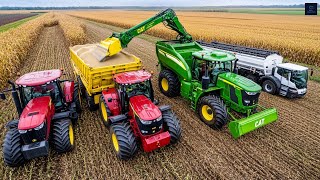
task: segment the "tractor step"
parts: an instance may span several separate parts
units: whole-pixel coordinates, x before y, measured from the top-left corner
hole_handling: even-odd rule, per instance
[[[277,120],[278,118],[277,110],[275,108],[271,108],[265,110],[249,116],[245,118],[239,120],[231,121],[228,126],[229,129],[233,137],[236,139],[245,134],[255,130],[261,127],[273,122]]]

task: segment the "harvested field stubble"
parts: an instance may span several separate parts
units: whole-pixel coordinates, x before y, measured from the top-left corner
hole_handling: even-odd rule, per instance
[[[313,17],[281,15],[269,15],[247,14],[208,12],[184,12],[178,11],[177,15],[188,32],[197,40],[204,40],[210,42],[214,40],[229,43],[267,49],[276,50],[280,52],[285,57],[293,61],[320,66],[320,16]],[[129,28],[158,13],[153,11],[72,11],[67,14],[87,19],[124,28]],[[161,38],[168,39],[175,38],[176,34],[160,25],[148,31],[147,33]],[[116,18],[109,18],[111,17],[118,17]]]

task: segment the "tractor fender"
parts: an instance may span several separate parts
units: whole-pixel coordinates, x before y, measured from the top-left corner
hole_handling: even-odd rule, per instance
[[[121,114],[120,103],[119,97],[116,89],[114,88],[110,88],[106,90],[103,90],[102,92],[102,96],[104,100],[106,105],[107,105],[111,112],[111,114],[115,116]]]
[[[281,83],[279,79],[278,79],[274,76],[264,76],[259,79],[259,82],[262,86],[262,83],[266,80],[270,80],[276,85],[277,89],[277,94],[279,92],[281,85]]]
[[[69,103],[73,101],[74,87],[74,82],[72,81],[66,81],[67,82],[64,82],[63,92],[64,94],[65,100],[68,104]]]
[[[161,113],[171,110],[171,106],[167,105],[163,105],[158,107],[161,112]]]
[[[119,115],[113,116],[109,118],[111,124],[120,123],[128,119],[126,115],[120,114],[122,115]]]

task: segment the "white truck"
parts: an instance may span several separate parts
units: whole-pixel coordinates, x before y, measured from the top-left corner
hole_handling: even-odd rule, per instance
[[[235,54],[236,58],[237,58],[236,65],[238,73],[239,74],[248,78],[260,84],[265,92],[272,94],[278,94],[289,98],[300,97],[304,96],[307,92],[308,68],[306,67],[290,63],[282,63],[284,58],[275,51],[269,51],[261,49],[251,48],[247,47],[228,44],[216,42],[207,43],[200,41],[197,42],[206,48],[211,49],[219,50]]]

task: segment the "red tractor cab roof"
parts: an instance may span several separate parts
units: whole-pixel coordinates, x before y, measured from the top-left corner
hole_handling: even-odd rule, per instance
[[[135,71],[120,73],[115,75],[114,78],[116,82],[116,83],[121,84],[133,84],[145,81],[151,78],[151,74],[148,72],[144,70],[138,70],[140,71]]]
[[[28,86],[35,86],[42,85],[48,82],[58,79],[62,74],[61,70],[57,69],[53,70],[51,70],[39,71],[28,73],[22,76],[18,79],[17,78],[16,83],[17,85]]]

